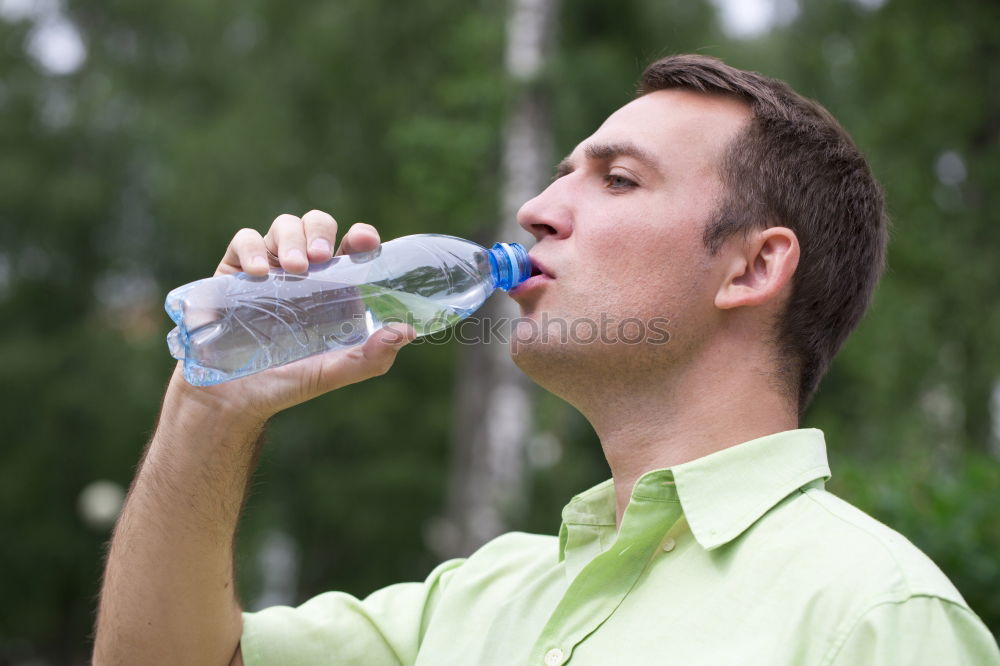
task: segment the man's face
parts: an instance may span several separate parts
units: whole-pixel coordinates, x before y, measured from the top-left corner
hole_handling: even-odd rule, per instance
[[[717,166],[729,142],[749,120],[749,110],[737,100],[668,89],[642,96],[613,113],[593,135],[581,142],[560,165],[554,183],[518,211],[518,222],[538,239],[530,254],[547,276],[537,276],[510,292],[526,318],[513,332],[512,351],[519,366],[544,384],[546,370],[572,360],[578,369],[636,364],[637,369],[656,363],[681,361],[698,344],[718,314],[712,304],[721,270],[702,244],[702,233],[718,202],[721,190]],[[545,339],[539,334],[543,323],[549,334]],[[666,344],[660,330],[670,333]]]

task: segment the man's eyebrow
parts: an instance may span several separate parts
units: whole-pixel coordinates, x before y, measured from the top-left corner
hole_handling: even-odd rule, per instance
[[[659,162],[653,154],[630,142],[620,142],[607,144],[588,144],[585,149],[585,154],[588,159],[598,161],[605,161],[624,156],[633,158],[654,170],[661,171]]]
[[[587,159],[595,161],[607,161],[622,156],[634,158],[656,172],[663,173],[659,162],[653,154],[630,142],[620,142],[607,144],[588,144],[583,151]],[[557,166],[555,170],[555,178],[557,179],[570,173],[575,169],[571,156],[567,156]]]
[[[561,160],[555,168],[554,179],[558,179],[571,173],[574,169],[569,155]]]

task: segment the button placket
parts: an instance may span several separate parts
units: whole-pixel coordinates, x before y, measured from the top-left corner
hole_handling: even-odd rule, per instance
[[[566,665],[579,644],[610,617],[624,600],[638,579],[663,545],[664,528],[675,523],[683,515],[673,487],[643,494],[635,490],[615,538],[605,551],[587,561],[570,583],[559,603],[553,611],[532,651],[531,663],[555,666]],[[567,565],[572,558],[573,534],[569,534],[565,555]],[[571,532],[577,527],[563,517]]]

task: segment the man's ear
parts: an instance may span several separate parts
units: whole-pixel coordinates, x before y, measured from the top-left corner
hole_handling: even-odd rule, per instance
[[[799,260],[800,248],[795,232],[785,227],[771,227],[752,233],[745,243],[739,244],[735,237],[730,251],[731,259],[715,299],[715,306],[721,309],[730,309],[743,306],[755,306],[764,304],[776,298],[791,281]]]

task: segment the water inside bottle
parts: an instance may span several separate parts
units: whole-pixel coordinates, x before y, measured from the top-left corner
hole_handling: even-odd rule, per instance
[[[418,336],[428,335],[448,328],[473,312],[477,303],[445,302],[375,284],[357,286],[335,286],[296,297],[263,297],[258,293],[243,299],[235,298],[229,307],[222,306],[216,294],[208,293],[199,300],[197,293],[185,294],[177,301],[175,321],[198,322],[192,329],[181,325],[168,337],[172,354],[183,361],[185,377],[191,384],[205,386],[241,377],[267,368],[286,364],[313,354],[359,345],[386,323],[403,322],[413,326]]]

